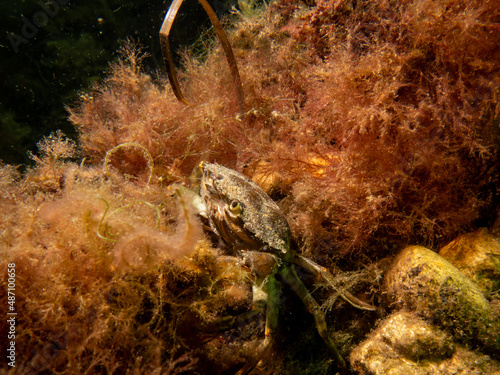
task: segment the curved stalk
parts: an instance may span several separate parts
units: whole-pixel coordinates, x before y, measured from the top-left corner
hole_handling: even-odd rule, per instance
[[[174,0],[171,5],[163,22],[160,32],[161,47],[169,81],[178,100],[187,105],[191,105],[189,101],[184,96],[180,87],[175,70],[168,38],[174,21],[178,11],[184,0]],[[237,98],[240,108],[240,114],[245,113],[244,93],[242,87],[241,80],[235,57],[226,34],[215,12],[206,0],[198,0],[211,20],[212,24],[224,50],[230,69]]]

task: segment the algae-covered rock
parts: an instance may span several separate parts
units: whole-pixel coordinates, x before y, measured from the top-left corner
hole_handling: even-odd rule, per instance
[[[350,362],[357,374],[386,374],[397,375],[424,374],[428,375],[437,374],[498,374],[500,370],[500,363],[485,355],[469,351],[453,343],[451,336],[440,330],[435,326],[426,322],[419,317],[415,313],[400,311],[386,318],[372,334],[352,351],[350,357]]]
[[[468,277],[476,283],[486,294],[500,289],[500,240],[489,232],[487,228],[482,228],[475,232],[466,234],[459,237],[444,247],[439,252],[440,255],[454,265]]]
[[[499,320],[488,301],[478,287],[457,268],[436,253],[426,248],[418,246],[412,246],[404,249],[396,258],[385,275],[385,287],[388,294],[395,306],[407,308],[414,311],[419,315],[429,319],[439,326],[448,330],[456,339],[469,345],[483,347],[487,352],[500,353],[500,327]]]

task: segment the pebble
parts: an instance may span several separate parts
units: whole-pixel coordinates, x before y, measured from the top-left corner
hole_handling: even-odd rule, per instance
[[[484,293],[491,294],[500,289],[500,240],[491,234],[487,228],[482,228],[475,232],[462,235],[441,249],[439,254],[455,266],[479,286]]]
[[[455,340],[475,348],[483,348],[487,352],[500,353],[500,320],[480,289],[456,267],[439,255],[431,250],[420,246],[411,246],[404,249],[396,258],[385,275],[385,289],[393,307],[413,311],[426,320],[451,333]]]
[[[367,339],[356,347],[350,354],[350,363],[358,375],[447,375],[458,374],[487,375],[500,374],[500,363],[486,355],[468,350],[462,346],[455,344],[451,336],[433,325],[426,322],[415,313],[406,311],[399,311],[384,319]]]

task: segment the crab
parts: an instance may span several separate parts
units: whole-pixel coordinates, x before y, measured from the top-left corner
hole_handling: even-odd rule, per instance
[[[266,253],[274,257],[274,266],[263,282],[262,288],[267,296],[266,307],[266,322],[265,337],[258,351],[263,355],[272,344],[274,335],[278,324],[280,285],[276,276],[283,280],[297,294],[314,318],[318,332],[326,344],[342,372],[346,372],[346,364],[329,333],[324,314],[321,308],[297,273],[296,266],[314,274],[319,275],[329,287],[335,290],[337,294],[349,303],[359,309],[373,311],[375,307],[358,299],[348,292],[336,289],[334,277],[328,270],[309,259],[298,254],[291,249],[291,236],[289,226],[285,217],[276,203],[255,183],[244,175],[220,165],[202,162],[198,167],[201,202],[194,202],[198,207],[201,216],[205,216],[212,231],[224,242],[241,255],[250,252]],[[206,0],[198,0],[205,10],[211,21],[226,55],[239,108],[239,117],[244,118],[247,111],[242,84],[237,65],[230,43],[216,14]],[[160,32],[162,52],[170,84],[177,99],[187,105],[193,105],[182,93],[176,74],[168,39],[174,20],[184,0],[173,0],[162,25]],[[245,373],[249,373],[257,365],[257,361],[247,365]]]
[[[333,340],[329,335],[325,318],[321,308],[297,273],[296,267],[301,267],[314,274],[319,274],[326,284],[335,289],[338,295],[356,308],[373,311],[375,307],[355,297],[347,291],[337,290],[334,284],[334,277],[328,270],[309,259],[298,254],[291,248],[291,236],[288,222],[278,206],[263,190],[260,186],[242,174],[221,165],[205,162],[201,162],[198,167],[198,174],[200,189],[199,193],[203,206],[201,214],[207,218],[211,229],[225,243],[241,254],[251,251],[271,254],[275,259],[275,265],[270,273],[265,279],[265,288],[267,292],[265,337],[258,349],[262,356],[271,345],[278,323],[280,284],[277,279],[277,275],[297,294],[314,318],[317,330],[335,359],[339,369],[345,373],[346,365]],[[247,366],[246,374],[253,369],[258,361]]]

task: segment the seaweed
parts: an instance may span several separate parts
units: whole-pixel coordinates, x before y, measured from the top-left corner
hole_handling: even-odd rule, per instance
[[[495,2],[448,0],[440,3],[429,0],[361,2],[337,0],[318,0],[315,4],[289,0],[280,0],[250,11],[233,14],[232,29],[226,29],[241,76],[246,108],[244,122],[222,45],[216,41],[207,50],[203,62],[185,50],[178,85],[194,105],[186,106],[178,101],[164,74],[147,75],[142,67],[143,52],[132,40],[125,43],[105,78],[69,107],[69,117],[79,132],[78,143],[70,142],[59,132],[42,140],[32,168],[21,176],[13,166],[0,165],[0,274],[5,285],[7,264],[16,263],[16,307],[19,311],[17,347],[19,371],[83,373],[203,371],[217,373],[236,369],[253,352],[249,346],[259,332],[259,320],[235,333],[208,336],[192,330],[224,315],[245,311],[250,306],[248,272],[204,237],[202,225],[179,185],[188,184],[191,171],[201,160],[216,162],[244,173],[262,185],[283,210],[292,229],[293,243],[302,253],[328,267],[354,269],[395,252],[403,243],[439,247],[460,233],[473,229],[480,223],[492,223],[498,212],[498,136],[500,69],[500,14]],[[286,355],[273,358],[272,368],[287,374],[287,364]],[[336,336],[344,336],[350,321],[330,314],[328,320],[342,320]],[[362,335],[349,333],[349,347]],[[6,295],[0,295],[0,304],[7,305]]]

